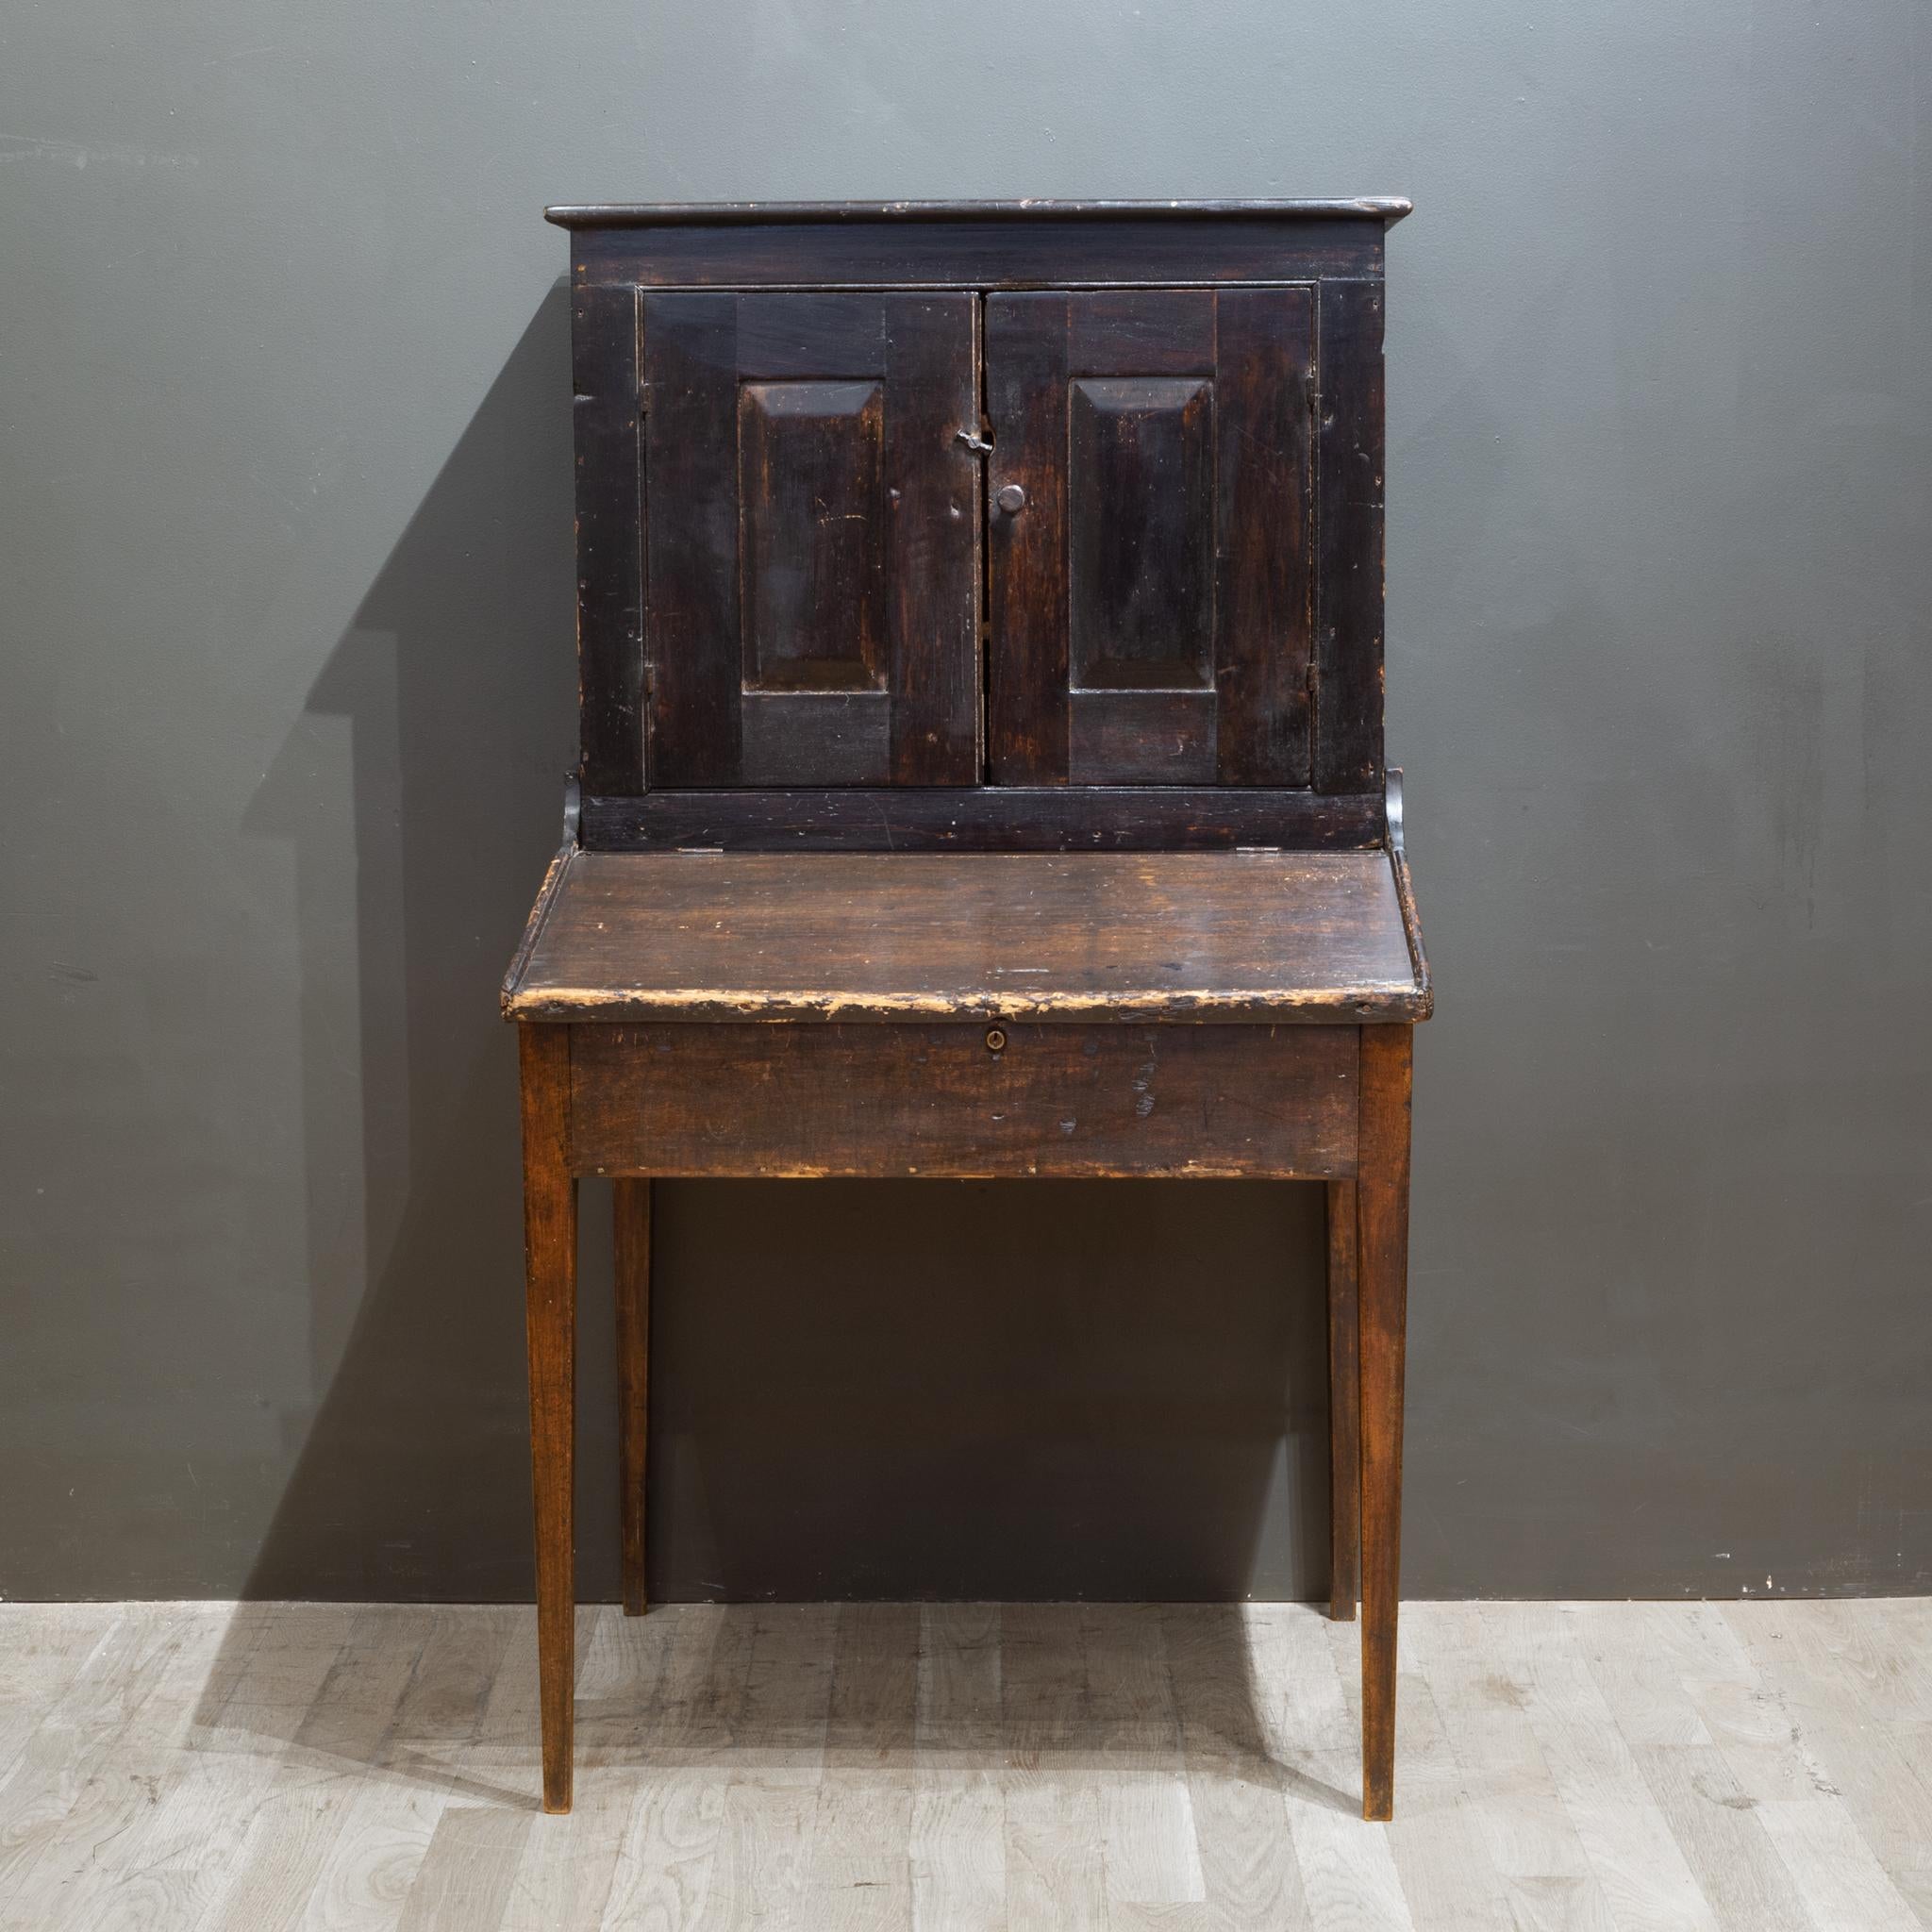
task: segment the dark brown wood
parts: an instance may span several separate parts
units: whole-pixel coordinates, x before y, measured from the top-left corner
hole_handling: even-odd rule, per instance
[[[618,1179],[613,1188],[617,1365],[619,1407],[619,1461],[621,1581],[623,1607],[627,1616],[643,1616],[647,1607],[645,1528],[649,1373],[649,1314],[652,1211],[652,1184],[648,1177]]]
[[[1357,799],[1381,791],[1382,235],[1405,203],[796,205],[554,209],[575,235],[585,789],[594,800],[696,788],[1262,787]],[[992,656],[980,659],[982,584]],[[987,341],[982,426],[976,336]]]
[[[1412,969],[1427,1008],[1433,1010],[1433,986],[1431,971],[1424,949],[1419,912],[1413,890],[1412,877],[1402,844],[1399,827],[1391,827],[1391,855],[1397,893],[1408,939]],[[1400,772],[1392,774],[1399,783]]]
[[[615,1179],[624,1604],[642,1611],[652,1176],[1265,1174],[1327,1182],[1334,1617],[1362,1616],[1364,1815],[1391,1815],[1411,1041],[1433,998],[1401,837],[1399,775],[1383,769],[1383,231],[1408,205],[1377,202],[644,205],[552,208],[573,234],[584,786],[503,990],[521,1032],[545,1808],[570,1804],[575,1174]]]
[[[1215,424],[1212,376],[1193,375],[1074,376],[1069,388],[1067,440],[1070,673],[1075,691],[1193,691],[1207,689],[1211,675],[1215,524],[1212,469]]]
[[[557,1020],[795,1020],[873,1022],[1015,1018],[1283,1024],[1420,1017],[1417,990],[1388,855],[1376,853],[662,855],[578,853],[542,908],[542,924],[504,1003],[511,1017]]]
[[[573,1158],[583,1174],[788,1177],[886,1174],[949,1178],[1149,1176],[1323,1177],[1354,1170],[1357,1030],[1345,1027],[1168,1027],[1142,1025],[691,1024],[658,1024],[579,1026],[573,1056]]]
[[[988,523],[988,771],[996,786],[1058,785],[1068,779],[1070,677],[1065,607],[1066,536],[1067,343],[1069,296],[1058,294],[992,295],[986,303],[985,325],[988,414],[995,449],[988,479],[989,491],[1015,486],[1024,492],[1024,508],[1015,515],[994,510]]]
[[[772,201],[712,203],[557,205],[544,209],[545,220],[568,228],[855,223],[925,223],[933,221],[982,221],[1000,224],[1067,220],[1204,221],[1292,218],[1308,221],[1374,219],[1391,225],[1413,210],[1407,197],[1372,196],[1341,198],[1230,198],[1190,200],[921,200],[816,202]]]
[[[1361,1028],[1357,1207],[1361,1470],[1363,1817],[1385,1821],[1392,1816],[1397,1667],[1397,1637],[1410,1142],[1412,1027],[1406,1025],[1371,1025]]]
[[[742,381],[738,386],[737,464],[741,538],[737,558],[741,574],[744,683],[751,691],[884,693],[888,650],[879,587],[884,575],[885,512],[881,486],[885,394],[878,379]],[[777,302],[827,299],[773,297]]]
[[[971,784],[978,777],[978,464],[958,435],[977,428],[974,304],[966,295],[648,292],[642,300],[646,486],[652,504],[645,568],[653,778],[665,784]]]
[[[582,700],[579,773],[586,791],[633,792],[644,783],[642,711],[643,659],[641,552],[642,523],[639,458],[637,291],[622,286],[573,290],[573,351],[577,577],[577,637]]]
[[[1346,1179],[1331,1179],[1326,1185],[1328,1382],[1330,1411],[1331,1572],[1330,1612],[1335,1621],[1354,1621],[1359,1590],[1360,1507],[1360,1451],[1357,1329],[1357,1183]]]
[[[1021,508],[993,515],[989,528],[991,773],[1000,784],[1307,784],[1309,771],[1310,494],[1309,378],[1314,352],[1312,293],[1307,288],[1001,294],[988,300],[986,354],[993,445],[989,488],[1021,491]]]
[[[740,767],[742,673],[738,608],[739,503],[736,446],[739,303],[735,295],[652,295],[642,300],[644,467],[650,511],[645,543],[645,644],[650,682],[648,762],[653,784],[708,783],[737,774]]]
[[[1216,775],[1215,694],[1209,691],[1074,691],[1071,697],[1069,724],[1069,778],[1076,787],[1111,783],[1157,787],[1211,785]]]
[[[889,776],[899,787],[974,785],[982,775],[981,553],[982,479],[978,458],[959,436],[978,425],[980,405],[976,303],[966,296],[893,296],[887,308],[887,462],[890,544],[885,562],[891,662]]]
[[[1224,291],[1217,298],[1217,387],[1225,428],[1219,441],[1218,512],[1221,527],[1215,669],[1219,775],[1224,784],[1306,786],[1310,773],[1312,577],[1311,377],[1314,355],[1312,292],[1305,288],[1273,291]]]
[[[1383,272],[1384,223],[1373,217],[1312,218],[1298,216],[1192,221],[1142,217],[1036,219],[1008,225],[988,220],[943,219],[871,223],[840,221],[582,228],[574,238],[574,283],[647,287],[959,288],[984,290],[1309,281],[1323,275],[1373,276]]]
[[[637,797],[591,797],[582,802],[582,837],[587,849],[608,851],[713,849],[742,851],[924,851],[1223,850],[1252,846],[1330,851],[1380,846],[1385,835],[1383,796],[1240,788],[991,787],[972,790],[864,789],[662,791]]]
[[[524,1158],[526,1291],[542,1759],[542,1802],[545,1812],[566,1813],[571,1807],[574,1699],[574,1474],[576,1199],[570,1134],[571,1028],[527,1024],[519,1028]]]
[[[1314,785],[1321,791],[1379,790],[1383,782],[1384,399],[1382,284],[1365,280],[1324,282],[1320,298],[1315,668]]]

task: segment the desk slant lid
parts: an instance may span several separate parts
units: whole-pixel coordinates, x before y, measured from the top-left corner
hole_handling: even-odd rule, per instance
[[[506,1015],[516,1020],[1177,1021],[1181,1022],[1414,1021],[1427,1016],[1431,992],[1399,857],[1377,852],[1132,854],[565,854],[553,871],[503,992]]]

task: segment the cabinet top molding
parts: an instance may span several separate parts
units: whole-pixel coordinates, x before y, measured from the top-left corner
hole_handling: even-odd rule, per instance
[[[1190,219],[1372,219],[1391,225],[1412,211],[1412,202],[1402,196],[1335,198],[1188,200],[1071,200],[830,202],[739,202],[698,204],[601,204],[551,206],[544,210],[547,221],[569,229],[744,223],[864,223],[908,221],[1003,221],[1030,218],[1101,220],[1143,220],[1170,216]]]

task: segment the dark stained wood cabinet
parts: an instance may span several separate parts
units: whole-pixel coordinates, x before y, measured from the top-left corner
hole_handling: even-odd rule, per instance
[[[1399,204],[1351,203],[1030,213],[1021,209],[554,209],[574,235],[584,793],[596,841],[638,847],[844,841],[899,818],[905,800],[834,803],[808,795],[838,788],[941,788],[973,793],[911,815],[954,844],[1234,845],[1381,837],[1382,235]],[[1144,816],[1100,793],[1157,788],[1174,794]],[[715,788],[744,795],[697,806],[683,794]],[[1188,793],[1247,792],[1239,806]],[[1011,795],[1085,788],[1051,801]]]
[[[1364,1815],[1391,1815],[1411,1035],[1432,1002],[1382,736],[1383,283],[1385,232],[1406,202],[1326,202],[567,208],[548,211],[572,237],[581,751],[564,837],[504,988],[522,1042],[531,1375],[546,1808],[570,1804],[575,1180],[616,1181],[625,1605],[641,1613],[651,1182],[665,1174],[1238,1174],[1320,1179],[1328,1187],[1335,1615],[1362,1613]]]
[[[642,292],[639,302],[642,443],[642,568],[646,774],[661,785],[974,785],[981,774],[980,462],[958,433],[977,426],[980,330],[974,298],[960,292]]]
[[[1307,286],[1260,288],[1010,292],[989,296],[985,320],[990,413],[990,777],[1002,784],[1309,785],[1314,295]]]

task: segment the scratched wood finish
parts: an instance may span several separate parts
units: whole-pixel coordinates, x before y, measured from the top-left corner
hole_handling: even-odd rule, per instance
[[[613,1190],[614,1271],[619,1420],[619,1478],[621,1591],[625,1615],[641,1616],[647,1608],[645,1523],[648,1429],[650,1281],[653,1196],[649,1178],[627,1178],[617,1181]]]
[[[1361,1632],[1363,1817],[1374,1821],[1392,1818],[1394,1763],[1410,1140],[1412,1027],[1374,1024],[1361,1029],[1358,1176],[1357,1181],[1359,1407],[1361,1455]]]
[[[1382,793],[1333,794],[1267,788],[988,787],[979,788],[719,790],[658,791],[630,797],[591,796],[582,801],[581,840],[587,849],[610,851],[698,848],[746,851],[1142,851],[1258,848],[1359,849],[1383,845],[1387,825]]]
[[[1103,789],[1254,788],[1341,800],[1379,797],[1382,781],[1382,236],[1408,205],[1371,198],[1307,202],[585,206],[549,211],[574,234],[582,755],[591,843],[652,843],[641,801],[657,792],[742,787],[814,791],[1068,789],[1085,801],[1053,815],[974,803],[917,822],[958,843],[1044,849],[1122,837]],[[1334,821],[1304,806],[1256,842],[1324,843]],[[824,842],[886,845],[888,807],[848,815]],[[1157,824],[1135,842],[1187,842]]]
[[[1413,203],[1400,195],[1352,197],[1232,197],[1163,200],[1102,198],[1000,200],[951,199],[815,202],[774,200],[710,203],[621,203],[553,205],[544,210],[546,221],[570,229],[701,227],[736,225],[762,228],[797,224],[812,225],[863,225],[881,223],[903,227],[938,221],[990,224],[999,227],[1070,220],[1192,224],[1232,221],[1374,221],[1391,225],[1412,212]]]
[[[1311,487],[1310,390],[1315,353],[1313,292],[1305,288],[999,293],[987,301],[987,385],[994,441],[988,490],[1022,492],[1016,508],[995,509],[989,525],[991,774],[1002,784],[1307,784],[1309,772]]]
[[[577,1193],[570,1143],[571,1028],[526,1024],[519,1028],[523,1129],[527,1331],[543,1767],[543,1809],[563,1812],[571,1807],[575,1662],[574,1473]]]
[[[580,286],[898,288],[929,286],[977,289],[1303,281],[1322,275],[1368,276],[1382,273],[1385,220],[1373,214],[1332,218],[1260,215],[1230,219],[1096,218],[1077,215],[1009,222],[938,218],[899,222],[803,221],[771,225],[736,223],[587,226],[573,235],[573,282]]]
[[[507,1014],[521,1019],[827,1019],[1010,1018],[1354,1022],[1372,1017],[1421,1017],[1424,1005],[1387,853],[1143,854],[575,854],[533,915],[536,929],[504,996]]]
[[[972,784],[979,768],[979,466],[958,434],[978,422],[974,302],[964,294],[649,292],[642,297],[645,487],[649,504],[644,575],[652,779],[659,783],[787,785]]]
[[[1352,1621],[1356,1616],[1359,1591],[1360,1511],[1360,1460],[1357,1183],[1336,1178],[1326,1185],[1328,1387],[1330,1407],[1331,1520],[1330,1616],[1336,1621]]]
[[[791,1177],[842,1175],[1005,1176],[1326,1176],[1354,1171],[1357,1106],[1357,1029],[1345,1027],[1162,1027],[1140,1025],[791,1025],[657,1023],[584,1025],[573,1029],[571,1156],[579,1174]]]
[[[604,206],[550,210],[573,233],[583,794],[505,983],[504,1010],[523,1024],[544,1804],[570,1802],[573,1173],[615,1176],[625,1607],[642,1609],[651,1175],[1257,1174],[1329,1182],[1335,1617],[1361,1607],[1363,1812],[1387,1819],[1392,1804],[1410,1035],[1433,999],[1383,756],[1383,234],[1406,202]],[[1080,1840],[1143,1865],[1160,1836],[1099,1806]],[[641,1909],[673,1848],[660,1831],[608,1895]],[[1183,1911],[1205,1903],[1204,1874],[1187,1860],[1136,1901]],[[1033,1922],[1040,1837],[1022,1829],[1007,1917]],[[1290,1922],[1303,1887],[1269,1851],[1266,1923]],[[862,1901],[900,1922],[921,1914],[910,1867]],[[1217,1727],[1191,1665],[1174,1675],[1175,1724]],[[1307,1896],[1325,1911],[1338,1840],[1317,1824]],[[475,1892],[476,1866],[452,1840],[439,1885]],[[1358,1897],[1396,1924],[1393,1865]],[[1503,1923],[1494,1886],[1456,1922]]]
[[[1321,402],[1317,437],[1318,547],[1316,568],[1314,785],[1322,792],[1379,789],[1383,774],[1384,436],[1383,290],[1379,281],[1325,281],[1320,292]]]
[[[578,287],[572,290],[572,324],[577,581],[577,639],[581,700],[579,776],[591,792],[637,792],[644,786],[643,695],[642,506],[640,482],[638,395],[638,295],[632,287]]]

